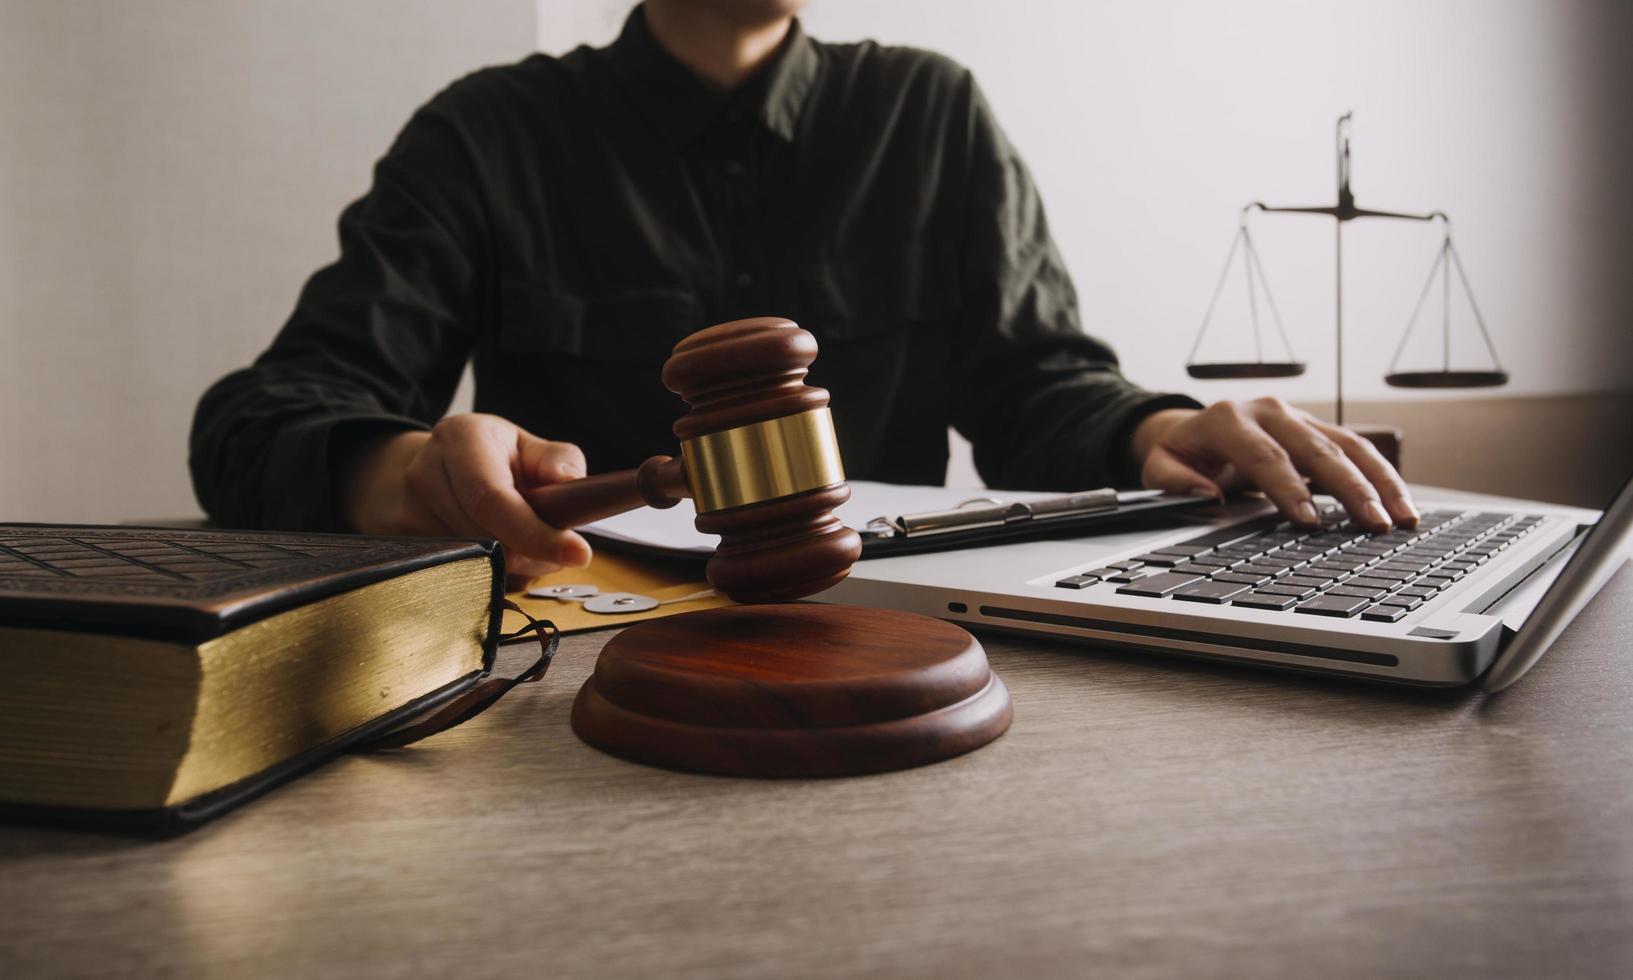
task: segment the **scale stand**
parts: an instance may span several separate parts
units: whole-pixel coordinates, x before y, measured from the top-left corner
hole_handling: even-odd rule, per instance
[[[1188,359],[1187,372],[1198,379],[1291,377],[1303,374],[1306,366],[1294,357],[1248,229],[1248,218],[1253,212],[1325,215],[1335,219],[1335,328],[1336,332],[1335,423],[1344,423],[1343,386],[1343,225],[1362,217],[1445,223],[1445,238],[1384,381],[1392,386],[1415,388],[1495,387],[1506,383],[1509,375],[1503,370],[1450,234],[1450,219],[1444,212],[1412,213],[1358,208],[1351,187],[1350,112],[1338,118],[1336,133],[1338,191],[1336,203],[1330,206],[1274,207],[1254,201],[1242,209],[1237,236],[1233,239],[1225,264]],[[1243,254],[1257,359],[1253,361],[1202,363],[1195,360],[1239,246]],[[1443,362],[1440,370],[1400,372],[1396,368],[1437,274],[1442,278],[1443,318]],[[1474,314],[1494,367],[1488,370],[1452,370],[1450,355],[1450,276],[1454,267]],[[1288,358],[1284,361],[1264,361],[1255,293],[1255,275],[1270,308]]]

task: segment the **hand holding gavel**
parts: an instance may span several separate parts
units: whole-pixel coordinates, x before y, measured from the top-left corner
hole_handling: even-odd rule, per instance
[[[667,507],[685,497],[698,496],[698,529],[723,536],[709,570],[711,581],[725,594],[741,601],[773,601],[809,595],[841,580],[860,552],[859,538],[831,514],[848,496],[827,410],[828,392],[804,384],[805,371],[817,353],[815,338],[785,319],[759,318],[714,326],[682,341],[664,368],[663,383],[690,401],[693,410],[674,425],[682,458],[654,457],[637,469],[580,478],[585,462],[576,445],[539,439],[496,415],[452,415],[431,431],[395,433],[364,448],[339,475],[337,486],[350,527],[364,533],[498,538],[505,545],[508,568],[522,576],[545,574],[561,565],[587,564],[591,549],[571,528],[643,505]]]

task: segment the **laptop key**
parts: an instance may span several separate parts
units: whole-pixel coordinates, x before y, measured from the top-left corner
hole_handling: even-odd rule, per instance
[[[1325,594],[1308,600],[1296,607],[1294,611],[1299,613],[1346,618],[1353,617],[1371,603],[1365,598]]]
[[[1409,564],[1389,562],[1374,567],[1373,571],[1400,575],[1404,578],[1411,578],[1428,568],[1430,563],[1413,563]]]
[[[1393,623],[1406,616],[1409,610],[1395,606],[1379,604],[1370,607],[1362,612],[1361,619],[1369,621],[1388,622]]]
[[[1290,596],[1280,595],[1260,591],[1251,593],[1247,595],[1233,600],[1232,605],[1243,607],[1278,611],[1285,610],[1297,604],[1298,599]]]
[[[1080,574],[1061,579],[1054,584],[1057,588],[1082,589],[1101,581],[1098,576],[1086,574]]]
[[[1220,581],[1246,585],[1254,587],[1259,587],[1269,584],[1273,579],[1269,576],[1254,575],[1234,570],[1226,572],[1219,572],[1210,577],[1215,581]]]
[[[1190,543],[1169,546],[1155,550],[1160,553],[1187,557],[1206,554],[1212,551],[1213,547],[1207,544]]]
[[[1406,596],[1395,594],[1380,600],[1379,605],[1390,606],[1397,606],[1409,610],[1415,609],[1424,602],[1423,598],[1415,596]]]
[[[1291,574],[1291,570],[1280,566],[1264,565],[1257,563],[1248,563],[1250,564],[1235,567],[1231,571],[1242,574],[1263,575],[1278,578]]]
[[[1281,579],[1281,584],[1294,585],[1318,589],[1326,587],[1331,580],[1321,577],[1307,576],[1295,574]]]
[[[1341,579],[1346,578],[1355,573],[1354,569],[1341,566],[1323,563],[1310,566],[1301,570],[1301,574],[1306,572],[1312,576],[1316,574],[1333,579]]]
[[[1134,561],[1156,566],[1171,566],[1182,563],[1186,560],[1183,556],[1170,555],[1153,552],[1135,556]]]
[[[1192,562],[1187,562],[1173,567],[1168,572],[1198,577],[1207,577],[1221,570],[1215,566],[1198,565]]]
[[[1317,589],[1307,586],[1288,585],[1282,580],[1260,588],[1259,591],[1266,593],[1300,599],[1306,598],[1315,594]]]
[[[1277,552],[1257,560],[1255,564],[1259,564],[1283,567],[1290,569],[1305,564],[1304,560],[1296,557],[1281,557],[1285,552]]]
[[[1381,598],[1387,594],[1387,590],[1374,588],[1365,588],[1347,584],[1327,590],[1325,594],[1376,600]]]
[[[1302,544],[1296,544],[1286,547],[1277,553],[1282,556],[1302,558],[1307,561],[1318,559],[1336,552],[1336,548],[1313,546]]]
[[[1387,591],[1401,584],[1405,579],[1388,577],[1377,577],[1364,574],[1348,580],[1343,584],[1359,588],[1375,589]]]
[[[1203,580],[1173,592],[1172,597],[1179,600],[1217,604],[1223,604],[1238,596],[1250,591],[1247,586],[1236,583]]]
[[[1116,589],[1118,594],[1157,598],[1166,596],[1178,589],[1196,582],[1205,580],[1193,576],[1164,572],[1145,577],[1136,582],[1122,585]]]
[[[1150,571],[1141,569],[1132,571],[1112,570],[1112,574],[1104,576],[1105,581],[1119,583],[1128,583],[1137,581],[1152,575]]]
[[[1347,556],[1345,553],[1340,552],[1339,554],[1330,556],[1323,560],[1322,564],[1341,566],[1352,570],[1363,566],[1367,563],[1364,559]]]

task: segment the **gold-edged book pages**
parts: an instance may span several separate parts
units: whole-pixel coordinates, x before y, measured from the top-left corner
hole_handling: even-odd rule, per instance
[[[16,627],[0,627],[0,801],[33,805],[124,810],[168,808],[248,778],[482,669],[491,605],[492,562],[482,557],[458,560],[361,587],[274,615],[195,646],[121,636]]]

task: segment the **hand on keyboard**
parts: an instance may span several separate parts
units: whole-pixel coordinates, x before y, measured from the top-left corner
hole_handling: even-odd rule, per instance
[[[1412,528],[1420,517],[1400,476],[1369,441],[1348,430],[1321,421],[1273,397],[1246,402],[1218,402],[1204,410],[1170,409],[1154,413],[1136,427],[1130,444],[1147,488],[1219,496],[1231,489],[1250,486],[1261,490],[1290,521],[1309,528],[1321,526],[1310,484],[1335,497],[1362,528],[1379,533],[1395,525]]]

